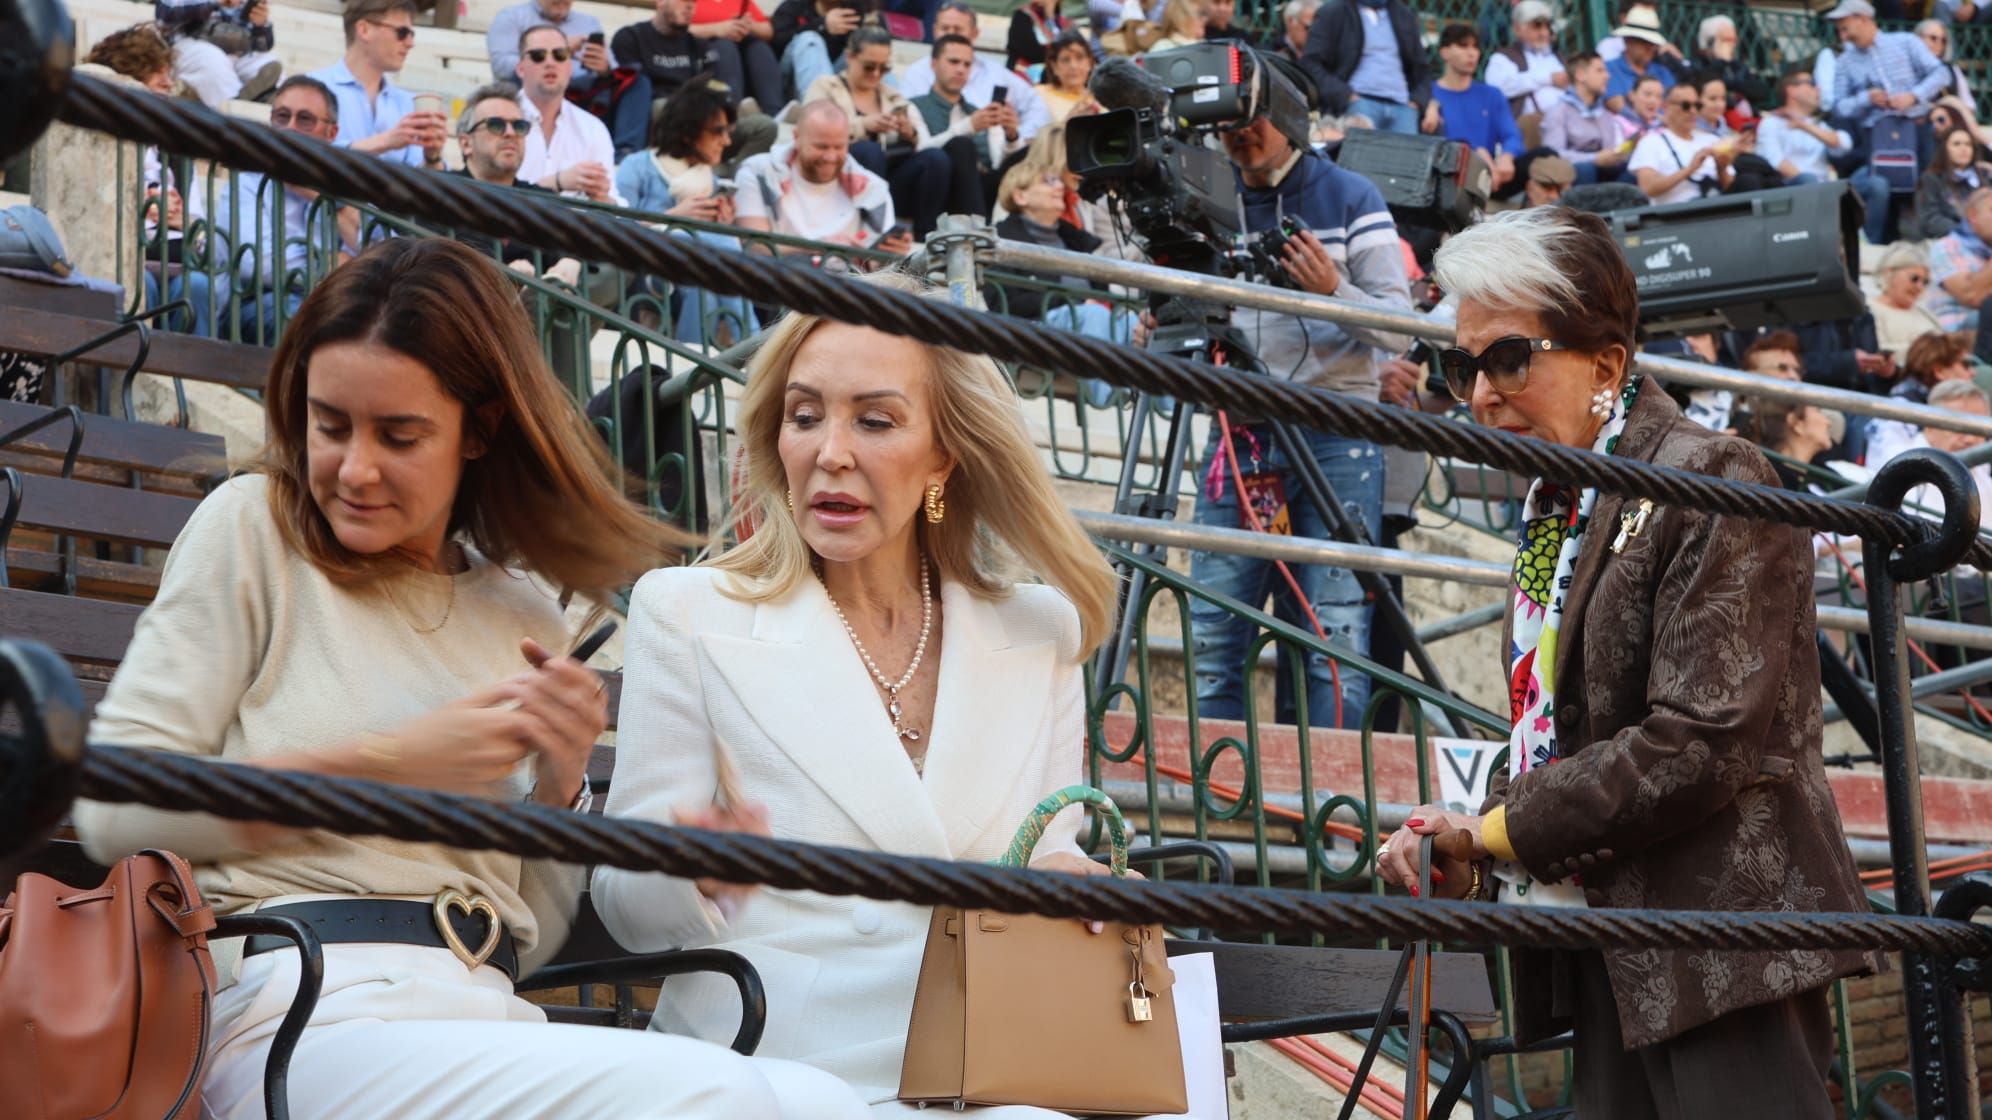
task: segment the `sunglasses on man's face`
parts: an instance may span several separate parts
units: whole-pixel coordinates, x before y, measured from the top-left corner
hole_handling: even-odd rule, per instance
[[[294,127],[299,131],[314,132],[324,122],[324,118],[310,111],[294,111],[284,108],[276,108],[270,112],[269,119],[272,126],[280,129]]]
[[[524,52],[529,61],[535,64],[544,63],[550,54],[555,62],[565,63],[572,56],[568,48],[533,48]]]
[[[525,137],[530,131],[532,123],[522,118],[509,118],[487,117],[471,125],[468,131],[473,132],[482,131],[494,137],[503,137],[508,131],[515,137]]]
[[[1484,372],[1494,391],[1508,398],[1517,395],[1526,389],[1532,358],[1535,353],[1570,350],[1568,346],[1548,339],[1508,336],[1489,344],[1477,356],[1457,347],[1440,350],[1438,356],[1439,371],[1449,391],[1459,403],[1470,403],[1478,374]]]
[[[415,35],[415,29],[411,26],[389,24],[379,20],[366,20],[365,22],[392,32],[398,42],[406,43],[412,41]]]
[[[1685,109],[1691,111],[1698,111],[1702,103],[1698,100],[1670,100],[1667,104],[1673,107]]]

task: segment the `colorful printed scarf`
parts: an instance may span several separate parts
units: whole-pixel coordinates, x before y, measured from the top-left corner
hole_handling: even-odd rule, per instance
[[[1512,727],[1509,743],[1509,771],[1511,779],[1557,759],[1554,688],[1559,632],[1567,594],[1598,492],[1594,487],[1580,490],[1535,479],[1522,505],[1523,527],[1513,571],[1510,682]],[[1570,881],[1554,884],[1535,883],[1519,864],[1503,862],[1494,872],[1510,888],[1502,892],[1503,901],[1535,905],[1585,907],[1582,890]],[[1605,455],[1613,454],[1638,390],[1638,378],[1630,378],[1590,449]]]

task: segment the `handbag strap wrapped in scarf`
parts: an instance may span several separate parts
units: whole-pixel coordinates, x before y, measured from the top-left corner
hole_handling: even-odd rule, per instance
[[[1054,792],[1038,803],[1026,817],[1006,852],[997,862],[999,866],[1024,867],[1029,864],[1035,846],[1050,822],[1062,809],[1074,804],[1092,805],[1106,821],[1110,844],[1110,869],[1114,877],[1125,877],[1127,870],[1127,839],[1125,822],[1115,803],[1103,791],[1083,785],[1073,785]]]

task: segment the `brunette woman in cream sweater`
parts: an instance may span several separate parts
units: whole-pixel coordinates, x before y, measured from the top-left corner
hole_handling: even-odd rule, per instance
[[[273,358],[265,399],[270,440],[254,472],[224,484],[202,503],[168,557],[161,583],[90,729],[93,739],[308,773],[351,776],[560,808],[584,803],[586,757],[607,722],[602,684],[573,658],[555,588],[598,597],[671,554],[673,535],[620,496],[607,455],[548,371],[513,290],[494,263],[449,240],[390,239],[338,269],[305,300]],[[141,807],[83,803],[76,822],[89,853],[106,863],[142,847],[168,847],[198,864],[200,885],[220,912],[283,910],[313,923],[326,943],[324,992],[290,1064],[290,1109],[296,1118],[769,1117],[810,1115],[783,1102],[849,1091],[808,1068],[748,1061],[720,1046],[647,1032],[552,1024],[511,990],[566,937],[582,869],[495,853],[220,820]],[[216,946],[224,987],[215,1004],[204,1116],[259,1117],[267,1046],[297,987],[297,956],[250,941]],[[477,959],[488,926],[467,912],[446,929],[432,914],[451,891],[503,923],[491,956]]]

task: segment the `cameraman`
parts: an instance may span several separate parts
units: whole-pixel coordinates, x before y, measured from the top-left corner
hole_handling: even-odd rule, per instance
[[[1312,293],[1382,308],[1410,312],[1409,287],[1395,225],[1376,186],[1305,147],[1305,133],[1290,137],[1263,114],[1223,135],[1224,149],[1236,168],[1248,237],[1278,228],[1284,218],[1305,227],[1290,238],[1282,256],[1295,286]],[[1263,524],[1309,538],[1333,538],[1330,524],[1309,499],[1268,426],[1236,423],[1229,434],[1216,424],[1201,466],[1195,521],[1225,528],[1250,527],[1240,508],[1239,478]],[[1408,347],[1408,336],[1244,308],[1232,318],[1269,375],[1375,400],[1379,393],[1379,361]],[[1243,718],[1245,661],[1256,630],[1251,623],[1201,598],[1191,606],[1199,713],[1216,718]],[[1296,429],[1351,519],[1363,526],[1371,542],[1379,538],[1385,468],[1380,450],[1367,441]],[[1360,654],[1367,653],[1372,612],[1353,573],[1346,569],[1296,565],[1293,573],[1328,638],[1338,646]],[[1257,607],[1271,594],[1276,615],[1310,632],[1312,625],[1269,561],[1224,554],[1192,553],[1191,578]],[[1360,726],[1371,685],[1366,675],[1341,672],[1339,702],[1328,658],[1310,654],[1307,669],[1309,723],[1328,727],[1339,707],[1342,727]],[[1284,667],[1276,676],[1276,719],[1292,721],[1295,705]]]

